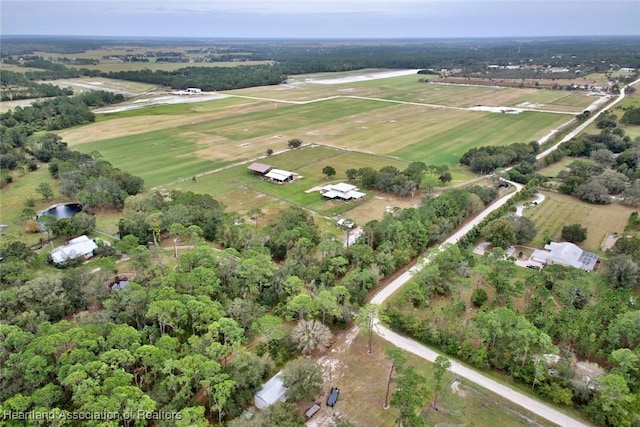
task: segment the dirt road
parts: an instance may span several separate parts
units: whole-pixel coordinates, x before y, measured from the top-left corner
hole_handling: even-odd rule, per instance
[[[468,367],[452,359],[450,372],[458,376],[466,379],[485,388],[549,421],[564,427],[585,427],[589,425],[565,414],[549,405],[530,397],[492,379],[475,370]],[[394,332],[378,322],[374,330],[379,336],[400,348],[432,362],[436,359],[439,353],[424,345]],[[418,262],[414,267],[397,278],[375,295],[370,303],[380,305],[396,291],[412,278],[412,276],[431,261],[432,253]],[[503,197],[491,205],[484,211],[449,237],[442,245],[455,244],[476,225],[486,218],[489,214],[505,204],[516,192]],[[510,182],[518,191],[523,187],[519,184]]]

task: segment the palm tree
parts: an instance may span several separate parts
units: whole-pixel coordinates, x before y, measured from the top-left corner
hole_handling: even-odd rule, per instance
[[[325,349],[331,342],[333,336],[329,328],[316,320],[307,320],[301,319],[292,333],[292,338],[298,345],[303,354],[308,354],[315,349]]]

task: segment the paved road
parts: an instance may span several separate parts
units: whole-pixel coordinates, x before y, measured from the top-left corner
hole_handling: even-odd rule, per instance
[[[573,418],[554,408],[536,399],[530,397],[492,379],[475,370],[464,365],[452,359],[450,372],[458,376],[466,379],[487,389],[545,419],[563,427],[585,427],[590,425]],[[439,354],[428,347],[394,332],[378,322],[374,330],[379,336],[397,346],[429,361],[433,362]],[[412,276],[430,262],[435,252],[431,252],[408,271],[402,274],[381,290],[372,298],[371,303],[381,305],[389,297],[413,277]],[[449,237],[438,249],[442,249],[443,245],[456,243],[476,225],[486,218],[489,214],[503,205],[517,193],[515,192],[505,196],[492,204],[484,211]],[[519,184],[510,182],[518,191],[523,187]]]
[[[593,114],[583,123],[577,127],[558,142],[558,143],[541,153],[536,156],[536,159],[540,159],[544,157],[554,151],[558,149],[561,144],[568,141],[573,138],[579,133],[592,123],[604,112],[612,108],[624,99],[625,95],[625,88],[622,88],[618,97],[613,101],[597,112]],[[640,78],[629,85],[629,86],[634,85],[640,83]]]

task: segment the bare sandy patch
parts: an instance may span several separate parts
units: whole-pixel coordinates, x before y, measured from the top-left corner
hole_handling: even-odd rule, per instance
[[[340,78],[318,79],[306,79],[305,82],[319,84],[339,84],[350,83],[395,77],[417,74],[420,69],[413,69],[411,70],[396,70],[390,71],[369,73],[342,77]]]

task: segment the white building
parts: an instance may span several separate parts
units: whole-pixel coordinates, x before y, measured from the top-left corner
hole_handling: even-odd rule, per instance
[[[575,244],[568,242],[551,242],[545,246],[545,250],[535,250],[532,255],[531,260],[537,262],[545,264],[558,264],[566,266],[570,266],[584,270],[589,272],[593,270],[598,259],[598,255],[584,251]]]
[[[82,235],[69,241],[66,245],[55,248],[51,253],[51,257],[54,263],[61,264],[71,259],[74,259],[80,257],[89,258],[93,256],[93,251],[98,248],[95,242],[85,235]]]
[[[291,172],[285,170],[275,169],[271,169],[268,173],[264,174],[264,176],[274,182],[280,183],[284,183],[293,181],[295,174]]]
[[[198,94],[202,92],[203,91],[199,88],[192,87],[190,88],[186,88],[186,93],[191,94]]]
[[[254,404],[259,409],[264,409],[273,404],[280,401],[286,401],[286,391],[287,389],[282,382],[280,378],[281,373],[279,372],[266,383],[262,387],[254,396]]]
[[[329,185],[322,187],[321,192],[324,197],[330,199],[339,199],[346,200],[359,199],[365,196],[365,193],[359,192],[357,187],[349,184],[343,183],[333,185]]]

